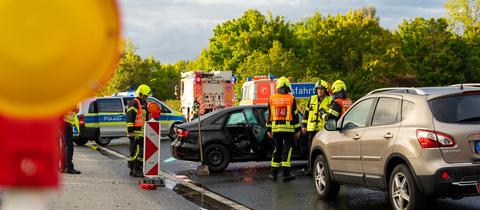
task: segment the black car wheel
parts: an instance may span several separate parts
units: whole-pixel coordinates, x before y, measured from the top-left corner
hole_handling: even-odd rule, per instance
[[[336,198],[339,192],[340,187],[339,183],[335,182],[331,180],[329,168],[326,160],[324,156],[322,155],[318,155],[315,160],[313,171],[313,177],[316,189],[316,191],[320,198],[325,199],[332,199]]]
[[[181,123],[174,123],[173,125],[172,123],[168,136],[169,137],[171,141],[175,140],[177,136],[177,130],[176,126]]]
[[[106,146],[110,143],[111,139],[112,138],[104,137],[97,137],[99,138],[95,139],[95,141],[98,145],[102,146]]]
[[[220,144],[210,144],[205,148],[204,153],[204,159],[208,166],[210,171],[213,172],[220,172],[225,170],[225,169],[228,165],[230,161],[230,156],[229,152],[226,147]]]
[[[89,140],[84,138],[76,137],[74,137],[73,140],[77,145],[82,145],[86,144]]]

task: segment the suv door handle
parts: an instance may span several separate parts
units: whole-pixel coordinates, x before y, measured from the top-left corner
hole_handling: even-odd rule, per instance
[[[360,138],[361,137],[357,134],[353,137],[351,137],[355,140],[359,140]]]
[[[393,138],[393,134],[391,134],[390,132],[386,134],[383,136],[386,140],[387,139]]]

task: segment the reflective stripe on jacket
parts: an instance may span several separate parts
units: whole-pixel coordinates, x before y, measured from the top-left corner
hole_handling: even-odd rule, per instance
[[[326,95],[320,103],[319,104],[319,99],[318,95],[314,95],[309,98],[311,99],[310,100],[308,106],[307,106],[305,114],[303,123],[306,124],[307,131],[317,131],[322,130],[325,124],[325,120],[322,118],[320,110],[324,109],[325,114],[328,110],[329,106],[332,101],[331,97],[327,96]]]
[[[267,130],[274,132],[295,132],[295,129],[300,127],[298,119],[298,112],[296,108],[295,99],[293,95],[287,94],[275,94],[270,97],[269,104],[269,118],[267,124]]]

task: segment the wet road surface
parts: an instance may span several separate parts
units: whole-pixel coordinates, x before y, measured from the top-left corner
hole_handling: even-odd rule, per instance
[[[307,163],[304,161],[294,161],[292,169],[297,176],[297,179],[290,182],[272,181],[266,178],[269,172],[269,162],[257,162],[231,163],[225,171],[221,173],[216,173],[205,176],[196,176],[195,170],[199,163],[195,162],[176,160],[171,157],[170,150],[169,141],[162,141],[161,146],[161,169],[180,175],[185,175],[190,179],[198,183],[203,187],[225,197],[238,202],[252,209],[303,209],[348,210],[352,209],[361,210],[374,210],[391,209],[386,192],[353,186],[342,186],[338,198],[332,201],[326,201],[318,198],[315,192],[313,180],[311,176],[304,176],[301,169]],[[448,210],[467,210],[480,209],[480,197],[471,197],[459,200],[445,199],[438,199],[431,204],[431,209]],[[113,142],[107,147],[123,154],[128,155],[128,140],[121,139]]]

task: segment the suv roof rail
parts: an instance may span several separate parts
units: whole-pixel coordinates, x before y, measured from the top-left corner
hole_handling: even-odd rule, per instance
[[[425,91],[418,88],[408,87],[390,87],[388,88],[384,88],[376,89],[368,93],[367,95],[378,93],[386,92],[403,93],[408,93],[421,95],[425,95],[429,94],[425,92]]]

